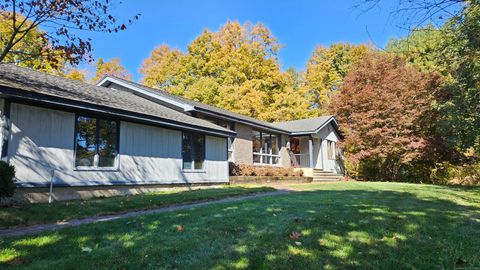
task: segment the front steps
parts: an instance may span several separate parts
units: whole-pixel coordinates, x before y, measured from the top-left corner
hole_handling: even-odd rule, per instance
[[[313,172],[313,182],[325,182],[340,181],[344,179],[344,177],[342,174],[338,174],[330,171],[324,171],[320,169],[314,169]]]

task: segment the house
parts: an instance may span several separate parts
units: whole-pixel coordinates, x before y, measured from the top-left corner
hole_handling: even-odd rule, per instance
[[[108,76],[95,85],[75,81],[8,64],[0,64],[1,157],[15,166],[18,187],[48,187],[52,182],[56,187],[109,186],[164,184],[210,184],[225,183],[229,181],[228,162],[265,166],[275,166],[303,168],[308,175],[315,169],[341,174],[341,167],[337,159],[336,144],[340,137],[336,120],[331,116],[277,123],[270,123],[204,104],[125,80]]]

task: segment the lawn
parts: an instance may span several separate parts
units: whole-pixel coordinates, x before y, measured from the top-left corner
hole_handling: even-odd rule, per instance
[[[50,204],[45,203],[35,204],[20,205],[12,207],[0,207],[0,228],[29,225],[60,221],[97,215],[101,215],[126,212],[127,211],[140,210],[159,207],[163,207],[175,204],[217,199],[233,196],[244,195],[261,192],[274,191],[274,188],[262,187],[249,188],[241,187],[230,187],[226,186],[221,188],[199,189],[188,191],[181,191],[174,189],[168,192],[147,193],[142,195],[122,196],[108,198],[87,200],[83,201],[57,202]]]
[[[291,194],[260,198],[247,201],[205,206],[192,209],[82,226],[30,237],[0,239],[0,268],[47,269],[241,269],[250,268],[273,269],[443,269],[480,267],[480,189],[391,183],[374,183],[343,182],[331,184],[298,185],[301,191]]]

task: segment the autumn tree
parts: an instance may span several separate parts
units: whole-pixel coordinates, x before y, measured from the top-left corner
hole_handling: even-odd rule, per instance
[[[250,116],[270,121],[279,118],[270,108],[274,102],[274,96],[284,91],[289,81],[279,67],[278,54],[281,46],[268,28],[261,24],[254,25],[249,23],[243,24],[229,21],[216,32],[206,30],[189,45],[186,55],[162,45],[155,50],[142,66],[141,71],[143,75],[142,81],[149,85],[208,104]]]
[[[286,87],[285,85],[284,90],[273,95],[273,102],[270,106],[270,109],[276,113],[272,115],[272,121],[284,121],[302,119],[318,116],[318,111],[312,108],[311,97],[311,93],[308,88],[306,88],[304,83],[303,74],[296,72],[292,67],[283,73]]]
[[[26,67],[30,67],[45,72],[58,75],[62,75],[62,70],[65,65],[64,54],[62,50],[52,50],[48,39],[45,38],[45,33],[37,27],[33,27],[30,31],[26,32],[24,37],[16,43],[4,57],[3,62],[14,63]],[[6,47],[8,41],[5,37],[12,35],[14,30],[12,26],[12,21],[14,18],[17,20],[16,24],[20,24],[24,19],[21,15],[13,16],[12,12],[0,11],[0,49]],[[28,26],[33,23],[29,21],[23,23]]]
[[[176,49],[172,49],[167,45],[163,44],[154,49],[151,54],[142,64],[140,71],[142,75],[141,83],[147,86],[161,89],[165,89],[177,85],[180,81],[181,65],[182,63],[183,53]]]
[[[430,128],[437,115],[431,105],[441,93],[441,80],[437,74],[421,72],[418,68],[406,65],[404,59],[384,53],[370,54],[357,64],[346,76],[338,94],[334,96],[331,106],[332,110],[341,124],[341,129],[345,137],[344,146],[349,171],[353,176],[369,180],[404,180],[405,169],[424,158],[431,144]],[[424,180],[415,178],[416,181]]]
[[[79,81],[86,82],[87,80],[88,74],[87,76],[87,71],[83,70],[76,69],[72,69],[68,71],[63,75],[63,76],[70,79]]]
[[[355,45],[343,43],[336,43],[327,48],[323,46],[316,47],[307,63],[305,77],[306,86],[311,92],[313,106],[319,110],[318,114],[326,113],[327,108],[331,97],[336,92],[343,82],[343,79],[352,67],[365,56],[368,51],[373,49],[366,45]]]
[[[126,29],[125,24],[117,22],[116,18],[110,13],[113,5],[110,1],[90,0],[7,0],[0,2],[0,10],[7,13],[9,18],[8,30],[0,33],[0,62],[18,61],[24,59],[36,59],[53,63],[58,56],[58,52],[62,52],[62,59],[69,64],[76,65],[84,60],[86,56],[91,56],[92,49],[90,39],[79,36],[80,31],[115,32]],[[49,45],[39,48],[35,45],[33,49],[28,46],[33,39],[36,45],[39,42]],[[137,19],[139,15],[135,15],[133,20]]]
[[[121,65],[120,60],[119,58],[114,58],[109,61],[104,62],[103,58],[99,58],[95,64],[95,66],[96,70],[93,79],[92,77],[92,82],[96,83],[104,77],[107,76],[112,76],[124,79],[130,80],[131,78],[131,74]]]
[[[480,84],[480,40],[478,36],[480,29],[478,22],[480,21],[480,5],[478,1],[473,1],[464,4],[459,13],[440,27],[428,26],[416,29],[404,38],[390,41],[387,50],[407,59],[409,63],[418,67],[423,70],[436,71],[442,74],[445,88],[447,90],[443,99],[436,102],[436,106],[442,115],[441,125],[439,125],[440,132],[447,135],[451,146],[464,153],[475,161],[480,157],[480,117],[478,104],[480,104]]]

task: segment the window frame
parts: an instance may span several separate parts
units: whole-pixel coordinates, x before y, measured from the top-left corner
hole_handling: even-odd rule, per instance
[[[73,148],[73,166],[74,170],[79,171],[116,171],[119,169],[120,151],[120,129],[121,121],[117,119],[111,117],[107,117],[99,115],[95,115],[83,113],[75,113],[74,122]],[[95,150],[93,162],[93,166],[77,166],[77,135],[78,121],[79,117],[84,117],[91,118],[95,119]],[[103,167],[98,167],[99,161],[99,149],[100,129],[99,131],[100,120],[108,121],[112,121],[116,122],[116,153],[113,166]]]
[[[259,166],[265,166],[263,165],[272,166],[280,166],[281,162],[280,160],[281,140],[281,135],[279,134],[274,134],[255,129],[253,130],[252,131],[252,138],[257,131],[260,135],[259,139],[261,144],[260,147],[260,152],[254,152],[253,149],[253,145],[252,146],[252,152],[253,164]],[[264,145],[262,145],[263,137],[264,134],[268,134],[269,136],[270,143],[271,145],[269,150],[267,151],[270,153],[263,153],[264,149]],[[273,154],[273,146],[272,135],[276,137],[277,139],[276,145],[277,145],[278,150],[278,154]],[[260,158],[260,162],[255,162],[255,156],[259,156]],[[263,161],[265,156],[269,161],[270,162],[264,163]],[[279,161],[276,163],[272,162],[275,158]],[[253,141],[252,139],[252,145]]]
[[[206,151],[206,138],[205,134],[200,133],[196,132],[192,132],[182,131],[181,138],[181,145],[182,165],[182,171],[187,172],[205,172]],[[184,163],[184,156],[183,152],[184,146],[184,134],[191,134],[193,139],[194,134],[195,135],[199,135],[202,137],[203,141],[203,151],[202,156],[203,154],[203,159],[202,168],[200,169],[195,169],[195,162],[194,157],[196,152],[195,151],[193,146],[193,142],[194,140],[191,141],[192,145],[192,151],[191,156],[192,154],[192,164],[191,168],[185,168]]]

